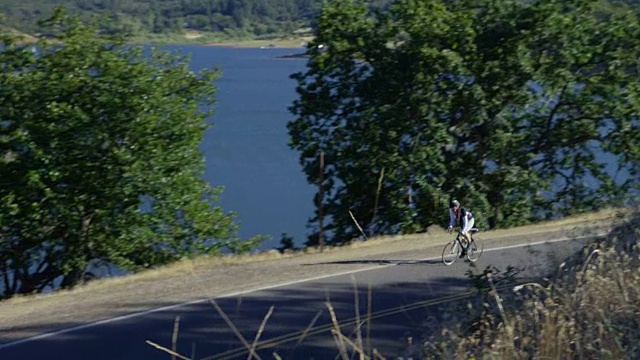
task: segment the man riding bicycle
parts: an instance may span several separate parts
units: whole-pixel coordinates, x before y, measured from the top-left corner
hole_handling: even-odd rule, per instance
[[[466,241],[466,243],[461,252],[460,258],[463,258],[466,254],[468,245],[471,244],[471,235],[470,231],[474,225],[474,219],[472,213],[467,209],[463,208],[457,200],[452,200],[449,205],[450,223],[448,228],[448,232],[452,231],[454,225],[458,222],[461,230],[460,229],[461,234]]]

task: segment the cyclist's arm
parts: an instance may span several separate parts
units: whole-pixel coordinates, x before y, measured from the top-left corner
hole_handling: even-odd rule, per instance
[[[450,222],[449,227],[451,230],[455,224],[456,220],[456,216],[453,210],[449,209],[450,218]]]

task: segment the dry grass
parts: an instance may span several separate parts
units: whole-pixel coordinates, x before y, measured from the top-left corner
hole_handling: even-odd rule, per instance
[[[425,358],[472,358],[503,359],[542,358],[627,358],[640,356],[640,304],[640,274],[637,270],[637,257],[604,248],[586,255],[586,261],[566,270],[562,277],[553,285],[530,284],[517,286],[513,295],[504,296],[499,293],[510,286],[496,286],[490,271],[486,275],[491,292],[484,300],[494,300],[490,305],[487,301],[480,308],[481,316],[469,329],[468,317],[474,313],[446,307],[454,314],[444,314],[454,331],[438,328],[431,340],[439,338],[440,343],[426,341]],[[315,318],[304,332],[286,339],[260,344],[258,340],[273,309],[264,317],[255,340],[251,344],[236,331],[250,358],[260,359],[255,350],[267,344],[297,340],[298,345],[310,334],[322,330],[331,332],[336,345],[337,359],[387,359],[371,346],[369,332],[372,320],[381,316],[389,316],[395,313],[372,313],[370,303],[366,316],[359,314],[358,294],[354,279],[355,318],[341,321],[337,317],[329,298],[326,303],[331,322],[330,326],[314,327]],[[538,225],[498,232],[498,238],[527,233],[599,223],[614,217],[618,212],[608,211],[547,223],[544,230]],[[364,243],[355,243],[350,247],[361,248],[383,241],[407,240],[407,237],[388,237]],[[612,237],[629,234],[628,227],[622,232],[618,226],[612,233]],[[356,325],[351,334],[344,333],[343,327],[350,324]],[[174,354],[172,350],[152,345],[169,354]],[[440,229],[431,229],[431,235],[442,233]],[[226,318],[219,307],[212,302],[221,315]],[[372,299],[371,289],[367,301]],[[236,327],[227,321],[232,330]],[[275,352],[272,357],[280,359]],[[415,304],[422,307],[426,304]]]
[[[481,305],[468,303],[475,311],[466,312],[453,308],[448,308],[451,316],[446,327],[452,330],[432,329],[424,347],[426,358],[526,359],[640,359],[640,266],[638,244],[640,240],[640,214],[624,224],[617,226],[608,239],[593,246],[561,266],[560,273],[554,281],[547,283],[532,283],[515,286],[512,291],[504,290],[500,292],[494,287],[490,275],[486,278],[492,289]],[[470,324],[467,317],[474,315],[476,320]]]
[[[162,279],[171,279],[190,275],[201,270],[219,267],[237,266],[242,264],[276,260],[295,256],[292,254],[282,254],[276,250],[263,252],[258,254],[251,254],[233,255],[220,257],[216,256],[212,257],[204,256],[191,259],[186,259],[162,267],[124,276],[104,278],[92,281],[73,289],[63,290],[45,294],[16,296],[10,299],[0,302],[0,305],[5,304],[13,304],[30,301],[35,298],[49,298],[56,297],[68,294],[77,294],[83,292],[88,292],[116,286],[126,285]]]
[[[302,48],[311,41],[314,39],[310,36],[301,36],[299,37],[267,39],[239,40],[230,40],[218,42],[205,43],[204,45],[211,46],[235,47],[238,48],[258,48],[262,47],[285,48]]]
[[[317,247],[282,253],[276,250],[270,250],[246,254],[223,256],[204,256],[185,260],[161,267],[121,277],[113,277],[95,280],[71,290],[63,290],[48,294],[18,296],[0,303],[5,304],[18,303],[28,301],[35,297],[54,297],[64,294],[70,294],[107,288],[113,286],[125,285],[162,279],[170,279],[192,274],[199,271],[209,270],[222,267],[237,266],[245,264],[276,261],[288,258],[320,255],[320,251]],[[584,229],[601,226],[607,227],[620,211],[612,208],[600,211],[572,217],[509,229],[489,231],[481,234],[483,239],[492,239],[511,238],[515,236],[552,232],[575,229]],[[428,229],[426,234],[382,236],[362,241],[356,240],[349,244],[341,246],[326,246],[322,252],[325,256],[337,253],[344,253],[354,249],[374,248],[382,246],[388,246],[392,243],[401,244],[412,242],[419,246],[424,246],[425,236],[430,239],[429,244],[436,245],[448,241],[450,237],[444,229],[435,226]]]
[[[441,307],[445,324],[430,318],[429,334],[422,345],[422,358],[429,359],[640,359],[640,353],[640,218],[639,214],[612,228],[608,238],[598,243],[564,263],[556,280],[547,284],[530,283],[513,286],[496,286],[490,271],[486,273],[486,296],[457,303],[452,302]],[[342,334],[339,323],[331,311],[333,326],[332,332],[341,359],[386,359],[374,349],[373,354],[367,354],[360,335],[354,338]],[[549,226],[562,226],[598,222],[617,215],[616,211],[608,210],[600,213],[552,222]],[[506,232],[504,236],[535,231],[538,227],[533,225]]]
[[[185,38],[189,40],[192,40],[200,38],[204,36],[203,34],[197,31],[187,31],[184,35]]]
[[[86,323],[147,310],[168,304],[175,304],[222,296],[317,277],[370,268],[372,263],[352,261],[356,259],[403,259],[408,261],[440,256],[443,245],[452,237],[439,227],[431,227],[426,233],[407,236],[391,236],[375,238],[365,242],[359,241],[340,247],[326,247],[322,253],[317,249],[309,249],[281,254],[274,250],[254,254],[220,257],[203,257],[183,261],[164,267],[127,276],[93,281],[72,290],[60,291],[51,294],[19,297],[0,303],[0,331],[9,334],[8,340],[23,338],[79,323]],[[581,229],[587,225],[595,225],[605,230],[609,228],[613,211],[607,211],[554,222],[543,223],[523,228],[492,231],[483,233],[481,238],[488,247],[522,244],[575,235],[577,229]],[[333,264],[346,260],[347,262],[338,266]]]
[[[362,319],[359,309],[359,302],[358,287],[355,279],[352,275],[354,288],[355,330],[349,335],[345,335],[341,328],[341,323],[338,319],[329,297],[325,303],[330,316],[331,322],[328,329],[334,338],[341,360],[348,360],[357,358],[361,360],[385,360],[386,358],[379,353],[377,349],[370,350],[369,339],[370,325],[374,315],[371,310],[372,306],[372,293],[370,287],[368,293],[368,302],[366,318]],[[251,345],[237,328],[226,313],[220,307],[214,299],[208,299],[212,305],[243,345],[244,349],[239,349],[226,354],[226,358],[241,356],[244,352],[248,353],[247,360],[255,359],[262,360],[257,351],[260,347],[266,345],[259,342],[268,321],[274,310],[274,306],[271,306],[262,321]],[[173,359],[193,360],[195,356],[188,357],[176,352],[179,324],[179,317],[175,319],[171,350],[151,341],[145,342],[156,349],[172,356]],[[289,340],[297,340],[296,348],[311,334],[311,330],[319,330],[313,326],[320,315],[320,312],[311,322],[305,331],[298,336],[294,334]],[[365,345],[363,338],[363,327],[366,327],[366,334],[367,344]],[[273,358],[278,360],[282,359],[276,352],[272,352]],[[212,356],[201,359],[208,360],[219,357],[220,353]],[[266,346],[274,346],[268,340]],[[345,322],[349,324],[352,320]]]

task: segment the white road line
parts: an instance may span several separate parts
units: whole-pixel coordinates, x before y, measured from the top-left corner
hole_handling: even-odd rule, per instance
[[[43,334],[0,345],[0,350],[19,345],[60,335],[85,329],[97,326],[134,318],[146,315],[191,305],[204,303],[211,300],[207,298],[152,309],[106,319]],[[303,283],[323,279],[390,267],[396,266],[399,264],[391,263],[393,264],[371,266],[366,268],[325,275],[293,281],[272,285],[216,296],[212,299],[219,299],[238,296],[250,293]],[[554,239],[530,243],[506,246],[494,248],[484,249],[484,252],[504,250],[521,247],[533,246],[572,240],[577,240],[604,236],[607,234],[597,234],[577,237]],[[419,261],[425,261],[439,259],[442,257],[440,256],[416,260]]]
[[[577,237],[571,237],[555,239],[548,240],[523,244],[512,245],[494,248],[484,249],[484,252],[491,251],[504,250],[521,247],[543,245],[553,243],[566,241],[573,240],[578,240],[590,238],[603,237],[609,235],[605,233],[601,234],[586,235]]]

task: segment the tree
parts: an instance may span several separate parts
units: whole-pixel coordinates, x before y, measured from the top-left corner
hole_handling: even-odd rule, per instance
[[[595,16],[592,0],[540,0],[528,2],[494,1],[396,1],[386,10],[370,10],[365,1],[337,0],[323,6],[313,42],[308,45],[309,63],[306,71],[296,74],[298,98],[290,109],[298,117],[288,125],[292,148],[300,151],[300,160],[310,182],[317,183],[317,152],[325,151],[325,212],[331,219],[328,229],[333,232],[333,242],[344,243],[359,235],[349,210],[374,234],[407,233],[446,222],[446,202],[454,196],[476,211],[480,225],[487,222],[492,226],[512,226],[541,218],[590,210],[619,200],[633,188],[638,164],[638,114],[637,57],[640,51],[638,18],[628,13],[613,14],[608,20]],[[617,182],[602,160],[596,158],[603,153],[616,160],[620,170],[633,175],[625,182]],[[411,205],[402,201],[409,188],[413,195]]]
[[[205,164],[198,148],[206,127],[205,120],[214,101],[216,71],[189,72],[186,57],[124,45],[124,39],[102,34],[98,26],[84,24],[58,9],[54,17],[42,25],[45,32],[55,35],[54,41],[42,40],[33,45],[17,46],[15,36],[4,36],[0,62],[3,66],[0,78],[1,157],[0,165],[0,271],[4,283],[2,297],[37,292],[56,284],[68,288],[79,283],[90,261],[102,260],[127,270],[136,271],[196,255],[246,251],[255,246],[260,238],[240,241],[234,217],[215,205],[221,190],[210,186],[201,178]]]

